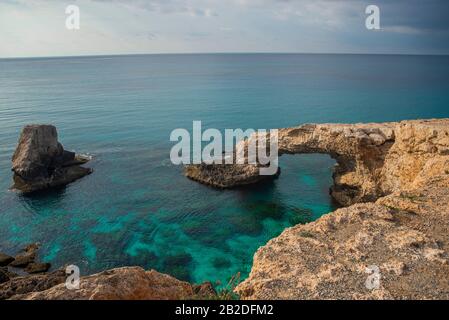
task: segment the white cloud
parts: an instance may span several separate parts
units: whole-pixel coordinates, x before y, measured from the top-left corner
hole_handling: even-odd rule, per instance
[[[183,52],[240,52],[244,51],[285,52],[373,52],[383,47],[403,52],[421,42],[417,41],[420,37],[448,36],[426,31],[431,26],[433,9],[427,12],[426,20],[418,21],[417,16],[408,17],[399,14],[408,7],[392,4],[386,0],[379,0],[381,8],[381,28],[386,32],[374,33],[367,32],[364,24],[366,0],[295,0],[76,0],[70,1],[81,8],[81,31],[69,31],[65,29],[65,2],[53,0],[2,0],[0,4],[0,57],[13,56],[31,56],[140,53]],[[443,31],[445,22],[440,19],[438,29]],[[422,49],[431,50],[436,41],[428,41],[430,47]],[[449,50],[442,44],[442,49]]]

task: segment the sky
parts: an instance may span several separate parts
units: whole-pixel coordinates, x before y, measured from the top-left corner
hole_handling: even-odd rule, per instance
[[[449,1],[445,0],[265,0],[47,0],[0,0],[0,57],[18,57],[164,53],[258,52],[333,53],[439,54],[449,54]],[[380,10],[380,30],[368,30],[365,25],[366,16],[365,10],[368,5],[377,5]],[[77,5],[80,11],[80,30],[70,30],[66,28],[67,15],[65,11],[68,5]]]

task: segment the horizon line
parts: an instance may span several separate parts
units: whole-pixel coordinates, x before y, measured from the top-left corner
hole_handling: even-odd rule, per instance
[[[449,56],[449,53],[376,53],[338,52],[333,53],[329,52],[262,52],[264,51],[256,52],[237,52],[183,52],[175,53],[177,52],[155,53],[129,53],[107,54],[91,54],[69,55],[30,56],[0,57],[0,60],[5,60],[12,59],[10,60],[27,59],[41,59],[74,58],[84,58],[107,57],[136,56],[146,56],[169,55],[245,55],[243,54],[252,55],[258,55],[256,54],[265,55],[361,55],[406,56]]]

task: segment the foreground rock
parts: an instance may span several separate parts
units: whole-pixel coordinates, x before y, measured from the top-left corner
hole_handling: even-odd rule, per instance
[[[58,140],[57,132],[55,127],[50,125],[28,125],[24,127],[20,136],[18,145],[12,159],[12,167],[14,184],[13,188],[26,193],[54,187],[63,186],[87,175],[91,173],[91,169],[79,166],[89,161],[87,158],[65,150]]]
[[[0,273],[4,274],[0,276],[0,283],[5,282],[10,278],[19,276],[13,272],[18,271],[16,269],[20,268],[24,271],[29,274],[38,274],[47,272],[51,267],[51,263],[43,263],[36,260],[39,247],[39,243],[31,243],[24,248],[14,257],[1,253],[0,254]],[[9,271],[11,267],[15,271]],[[2,278],[5,281],[1,281]]]
[[[174,300],[198,298],[208,298],[205,296],[198,296],[201,292],[201,288],[197,288],[188,283],[176,279],[168,275],[159,273],[154,270],[146,271],[139,267],[125,267],[105,271],[94,275],[81,278],[80,283],[80,288],[76,290],[68,290],[63,282],[46,290],[35,290],[39,292],[33,292],[25,294],[17,294],[9,298],[19,300]],[[0,285],[0,293],[2,288]]]
[[[310,152],[328,152],[338,161],[333,192],[334,197],[344,204],[366,201],[373,202],[352,205],[324,216],[314,222],[289,228],[257,251],[249,278],[235,289],[244,299],[449,299],[449,119],[424,121],[405,121],[400,123],[359,125],[316,125],[283,130],[283,149],[293,153]],[[369,270],[379,271],[374,276]]]
[[[10,277],[9,280],[1,284],[0,285],[0,300],[9,299],[14,296],[19,295],[46,290],[59,284],[65,282],[66,278],[66,274],[63,270],[59,270],[46,274],[33,275],[25,276],[18,276]]]
[[[19,252],[10,262],[8,266],[16,268],[25,268],[25,271],[29,273],[34,273],[45,272],[52,266],[48,263],[44,263],[36,262],[37,255],[39,248],[39,244],[33,243],[28,245]]]
[[[5,268],[0,267],[0,284],[1,284],[10,280],[10,277],[8,273],[8,270]]]

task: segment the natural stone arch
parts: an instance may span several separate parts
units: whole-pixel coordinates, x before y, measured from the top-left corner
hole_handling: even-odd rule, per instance
[[[279,155],[286,154],[321,153],[330,155],[337,163],[334,170],[333,177],[334,182],[330,192],[334,199],[339,203],[346,206],[358,202],[369,202],[394,191],[404,184],[419,183],[420,173],[429,157],[442,150],[410,150],[410,137],[417,135],[432,136],[435,126],[435,120],[430,127],[423,121],[405,121],[400,123],[362,124],[309,124],[291,128],[279,129]],[[214,187],[227,188],[255,183],[268,178],[274,178],[259,175],[259,165],[211,165],[202,164],[186,166],[185,171],[186,176],[197,181]],[[427,144],[422,142],[418,148],[426,148]],[[433,144],[427,148],[436,148]]]

